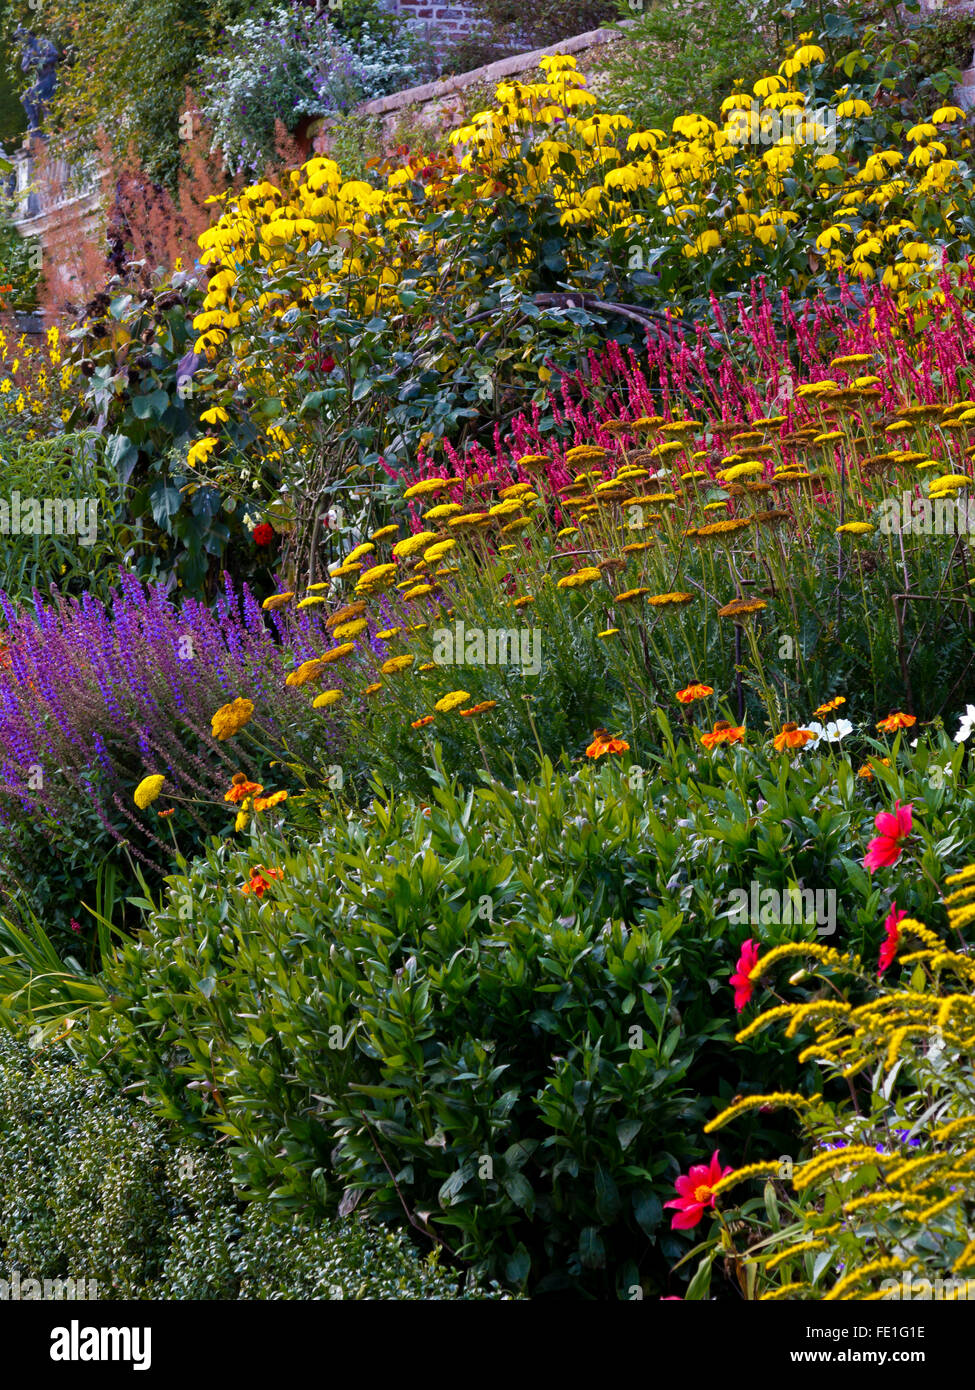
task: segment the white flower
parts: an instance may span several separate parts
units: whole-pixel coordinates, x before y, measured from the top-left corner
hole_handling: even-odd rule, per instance
[[[971,735],[975,726],[975,706],[968,704],[964,714],[958,731],[954,737],[955,743],[962,743],[967,741]]]
[[[807,746],[814,749],[820,742],[839,743],[853,730],[853,725],[849,720],[842,719],[835,721],[831,721],[824,726],[816,722],[807,723],[802,726],[814,735],[814,739]]]

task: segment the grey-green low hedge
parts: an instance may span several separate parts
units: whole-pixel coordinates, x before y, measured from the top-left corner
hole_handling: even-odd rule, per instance
[[[415,1250],[404,1233],[373,1227],[356,1218],[313,1226],[277,1221],[265,1205],[236,1201],[225,1156],[217,1143],[194,1148],[178,1143],[142,1102],[116,1093],[85,1069],[63,1046],[38,1050],[0,1031],[0,1282],[0,1294],[9,1297],[63,1297],[54,1281],[71,1279],[66,1296],[145,1300],[354,1299],[433,1300],[504,1297],[497,1288],[460,1287],[458,1276]]]

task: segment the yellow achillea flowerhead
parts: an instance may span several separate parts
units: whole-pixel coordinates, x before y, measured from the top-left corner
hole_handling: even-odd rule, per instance
[[[339,626],[359,617],[366,612],[366,603],[357,601],[343,606],[330,615],[324,624],[327,631],[337,631]]]
[[[679,607],[694,601],[696,595],[691,593],[675,591],[666,593],[651,595],[647,600],[648,605],[658,608]]]
[[[324,665],[340,659],[354,651],[354,644],[350,642],[339,645],[323,654],[318,660]]]
[[[369,539],[375,542],[389,538],[398,534],[399,530],[398,526],[394,525],[387,525],[377,530],[371,534]]]
[[[758,599],[746,599],[742,598],[731,601],[718,609],[718,616],[738,619],[752,615],[767,607],[766,601]]]
[[[163,775],[154,774],[146,777],[140,782],[135,791],[133,799],[137,807],[142,811],[158,798],[166,779]]]
[[[343,691],[333,689],[324,692],[317,696],[312,703],[312,708],[326,708],[336,703],[343,698]]]
[[[601,571],[596,567],[585,567],[557,581],[556,587],[560,589],[581,587],[597,580],[601,577]]]
[[[729,518],[729,519],[706,524],[696,529],[695,539],[702,539],[719,538],[733,535],[747,528],[751,523],[751,518]]]
[[[741,477],[753,476],[764,472],[765,465],[757,461],[747,461],[730,466],[716,474],[717,479],[724,482],[731,482]]]
[[[471,698],[470,692],[457,690],[448,693],[435,703],[434,708],[437,712],[446,713],[451,711],[468,702]]]
[[[284,606],[288,602],[295,597],[294,592],[289,591],[272,595],[265,599],[261,605],[263,610],[271,611]]]
[[[412,654],[406,654],[390,658],[383,663],[380,668],[381,674],[394,674],[407,669],[414,663],[416,657]]]
[[[417,551],[429,546],[431,542],[437,540],[437,533],[432,531],[421,531],[398,542],[393,547],[392,552],[395,557],[400,558],[408,557]]]
[[[565,464],[574,465],[578,463],[587,463],[600,462],[610,457],[610,451],[603,447],[583,444],[569,448],[565,454]]]
[[[253,701],[239,697],[218,709],[212,717],[211,726],[212,737],[222,741],[228,739],[241,730],[252,718],[254,711]]]
[[[321,658],[314,658],[303,663],[286,677],[286,686],[299,687],[318,676],[324,668],[324,663]]]
[[[458,480],[454,479],[430,478],[416,483],[407,489],[403,495],[407,500],[420,496],[426,496],[441,491],[445,488],[450,486]]]
[[[354,637],[358,635],[368,627],[368,621],[365,619],[357,619],[352,621],[340,624],[333,629],[333,636],[338,639],[345,639]]]
[[[442,520],[446,518],[457,514],[463,511],[462,505],[458,503],[443,503],[437,505],[423,513],[424,520]]]
[[[452,537],[431,546],[424,551],[423,557],[426,562],[432,564],[436,563],[451,550],[455,548],[458,542]]]
[[[391,585],[398,570],[396,565],[389,563],[372,567],[364,572],[356,585],[356,591],[368,595]]]

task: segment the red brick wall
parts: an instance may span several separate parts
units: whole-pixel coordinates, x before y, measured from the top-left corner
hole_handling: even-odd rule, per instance
[[[431,40],[436,44],[471,33],[476,26],[476,19],[471,7],[463,3],[448,3],[444,0],[393,0],[391,7],[406,19],[415,21],[418,28],[424,29]]]

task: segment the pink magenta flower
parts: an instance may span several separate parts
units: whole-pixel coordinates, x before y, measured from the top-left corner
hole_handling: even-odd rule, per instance
[[[735,990],[734,1001],[736,1012],[740,1013],[751,999],[755,983],[748,977],[756,964],[760,953],[758,943],[750,938],[743,942],[735,973],[731,975],[729,982]]]
[[[907,915],[906,911],[897,909],[896,904],[892,905],[884,924],[886,936],[880,948],[878,963],[878,979],[889,967],[895,958],[899,942],[899,922]]]
[[[877,868],[888,867],[896,863],[903,851],[903,843],[912,832],[912,805],[903,806],[897,801],[893,812],[881,812],[876,815],[874,824],[879,834],[870,841],[863,863],[871,873]]]
[[[679,1197],[663,1205],[668,1208],[673,1207],[679,1209],[672,1219],[671,1228],[675,1230],[691,1229],[699,1223],[705,1211],[714,1206],[713,1187],[723,1178],[734,1171],[730,1166],[722,1169],[719,1160],[719,1151],[715,1150],[708,1165],[698,1165],[691,1167],[688,1175],[679,1175],[674,1184]]]

